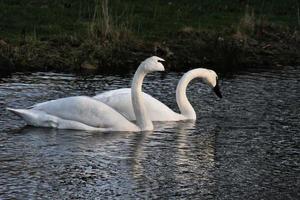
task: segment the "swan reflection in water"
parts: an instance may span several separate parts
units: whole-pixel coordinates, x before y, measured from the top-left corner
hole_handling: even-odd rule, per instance
[[[130,132],[120,132],[102,133],[27,127],[15,134],[14,142],[22,143],[24,148],[21,155],[25,165],[19,166],[28,177],[18,177],[22,182],[31,179],[30,183],[25,184],[28,190],[42,193],[51,188],[60,188],[60,195],[62,190],[71,191],[83,191],[87,190],[86,184],[98,193],[104,192],[109,189],[123,194],[130,193],[141,193],[147,196],[165,196],[174,194],[172,185],[179,185],[177,193],[186,194],[193,192],[211,194],[213,189],[213,185],[207,185],[212,183],[213,176],[211,172],[214,165],[214,137],[210,135],[198,134],[194,122],[171,122],[169,123],[154,123],[157,131],[136,133]],[[198,190],[189,191],[188,185],[197,186]]]
[[[172,196],[175,192],[179,194],[186,195],[197,192],[200,195],[212,195],[214,188],[214,176],[212,172],[215,166],[214,161],[214,133],[210,134],[199,134],[193,121],[187,121],[183,122],[155,123],[156,132],[145,132],[135,136],[136,144],[133,149],[132,156],[132,174],[133,178],[136,182],[135,189],[140,192],[144,192],[151,196],[164,197]],[[172,185],[177,185],[180,189],[174,191]],[[191,191],[188,186],[192,186],[199,189]]]
[[[244,72],[229,79],[224,78],[222,84],[225,89],[226,98],[220,104],[208,95],[201,95],[197,93],[200,83],[190,84],[188,96],[198,116],[195,126],[182,132],[176,126],[168,128],[155,123],[158,130],[154,132],[139,133],[115,133],[99,134],[80,131],[61,131],[46,129],[27,129],[15,132],[10,129],[24,125],[22,121],[0,108],[0,199],[62,199],[90,199],[101,198],[142,199],[156,195],[159,199],[288,199],[299,196],[297,188],[298,166],[294,161],[298,159],[299,123],[299,67],[284,67],[284,70],[279,70]],[[74,82],[64,79],[65,74],[16,74],[5,80],[5,84],[0,85],[1,92],[0,101],[10,107],[27,107],[39,101],[59,98],[65,96],[87,95],[91,96],[98,91],[116,89],[128,84],[132,77],[121,78],[116,76],[108,77],[97,76],[88,80],[78,77],[80,81]],[[149,77],[151,81],[146,82],[144,91],[155,94],[172,108],[176,108],[174,87],[182,75],[175,73],[168,73],[163,80],[155,75]],[[45,76],[58,77],[56,80],[45,78],[48,82],[44,85],[36,85]],[[202,94],[208,93],[208,88],[203,87]],[[102,86],[103,82],[110,86]]]

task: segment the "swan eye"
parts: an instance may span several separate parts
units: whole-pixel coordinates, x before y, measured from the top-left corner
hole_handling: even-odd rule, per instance
[[[159,60],[156,62],[162,63],[166,61],[163,60]]]

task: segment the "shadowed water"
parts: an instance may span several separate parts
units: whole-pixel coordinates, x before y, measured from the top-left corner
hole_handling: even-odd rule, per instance
[[[131,77],[109,76],[78,76],[52,73],[16,74],[8,78],[0,78],[0,199],[107,199],[181,199],[299,199],[300,150],[299,152],[300,130],[300,69],[287,67],[282,70],[266,70],[245,72],[226,78],[221,76],[221,88],[224,98],[219,100],[207,86],[196,80],[188,88],[188,96],[198,116],[197,122],[155,123],[155,131],[138,133],[95,133],[80,131],[60,130],[26,127],[24,121],[6,111],[5,107],[23,108],[47,100],[76,95],[94,95],[105,91],[129,86]],[[182,74],[170,73],[164,75],[159,72],[146,77],[144,90],[161,100],[173,109],[178,110],[175,99],[175,90],[178,80]]]

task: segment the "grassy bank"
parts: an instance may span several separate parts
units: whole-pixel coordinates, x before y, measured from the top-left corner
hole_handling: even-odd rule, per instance
[[[283,1],[277,0],[269,1],[247,0],[204,0],[200,1],[192,0],[177,0],[171,1],[155,0],[150,2],[143,0],[130,0],[126,1],[116,0],[75,0],[55,0],[51,1],[43,0],[0,0],[0,67],[1,71],[44,70],[69,71],[89,69],[104,71],[108,70],[123,71],[133,68],[146,57],[154,54],[166,58],[168,67],[174,70],[183,70],[197,66],[216,68],[227,70],[234,68],[274,65],[299,65],[300,61],[299,43],[300,39],[299,31],[300,23],[299,8],[300,2],[296,0]]]

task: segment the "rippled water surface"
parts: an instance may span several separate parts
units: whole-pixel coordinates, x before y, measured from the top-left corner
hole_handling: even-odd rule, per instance
[[[221,87],[224,97],[221,101],[212,93],[209,87],[196,80],[188,88],[188,96],[198,115],[196,123],[187,122],[173,123],[156,123],[154,132],[132,133],[95,133],[79,131],[45,129],[26,127],[24,121],[6,111],[5,107],[23,108],[36,103],[67,96],[82,95],[91,96],[105,91],[129,86],[132,76],[81,76],[47,73],[15,74],[7,78],[0,78],[0,199],[104,199],[108,197],[112,199],[299,199],[300,171],[300,83],[300,69],[288,67],[281,70],[267,70],[243,72],[227,78],[221,76]],[[177,82],[182,74],[171,73],[165,74],[155,73],[146,77],[144,90],[161,100],[173,109],[178,110],[175,100],[175,90]]]

